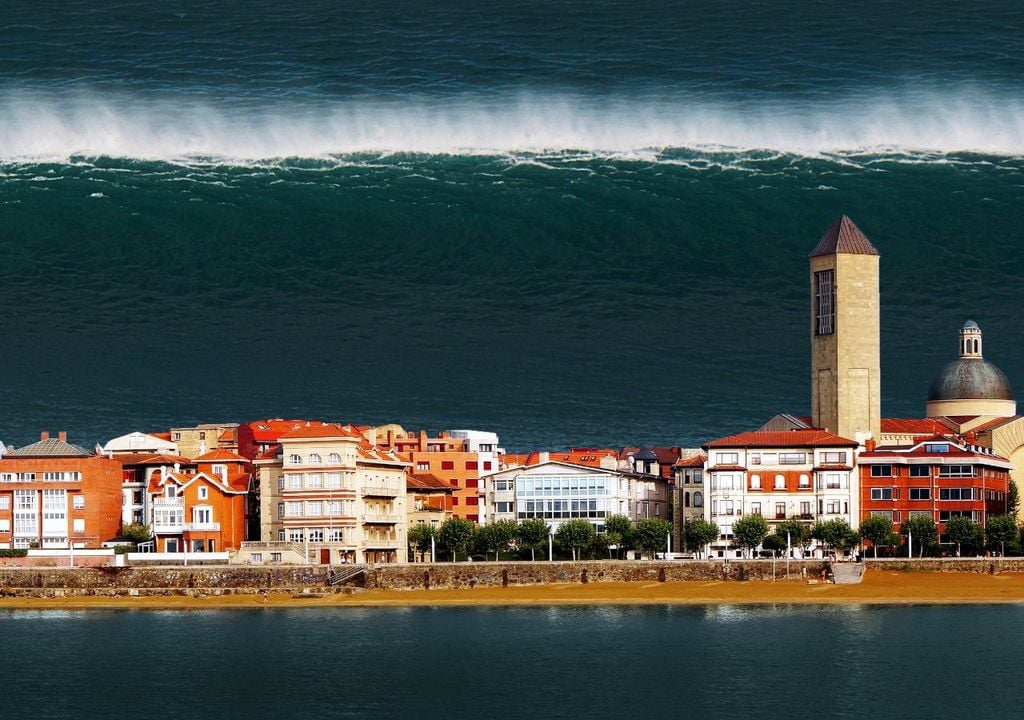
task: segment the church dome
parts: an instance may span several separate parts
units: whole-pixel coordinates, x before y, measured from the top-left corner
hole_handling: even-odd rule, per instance
[[[1013,392],[1007,377],[997,366],[980,358],[960,358],[944,366],[931,382],[927,398],[929,402],[936,401],[976,399],[1014,400]]]

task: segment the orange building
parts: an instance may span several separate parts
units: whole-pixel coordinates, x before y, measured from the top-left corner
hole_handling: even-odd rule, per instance
[[[103,542],[117,538],[121,527],[122,497],[121,463],[117,460],[97,455],[68,442],[63,431],[55,440],[44,431],[39,442],[8,452],[0,461],[0,548],[68,548],[70,544],[77,548],[101,548]]]
[[[162,469],[151,474],[149,488],[152,512],[152,528],[157,552],[214,552],[239,549],[246,538],[247,517],[250,512],[253,481],[251,466],[247,459],[225,450],[217,449],[195,458],[197,472],[191,473]]]

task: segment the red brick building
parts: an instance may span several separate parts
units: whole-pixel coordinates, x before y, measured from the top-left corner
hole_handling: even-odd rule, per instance
[[[44,431],[39,442],[8,452],[0,461],[0,548],[68,548],[70,543],[77,548],[101,548],[103,542],[116,538],[120,532],[122,512],[122,467],[119,460],[97,455],[67,442],[65,432],[53,439]]]
[[[909,518],[918,514],[930,516],[937,525],[941,541],[945,532],[945,524],[952,516],[966,516],[984,527],[990,516],[1007,513],[1009,473],[1013,466],[1009,461],[980,446],[970,445],[954,438],[938,435],[907,446],[873,448],[861,453],[858,458],[862,520],[879,513],[891,518],[896,529]]]

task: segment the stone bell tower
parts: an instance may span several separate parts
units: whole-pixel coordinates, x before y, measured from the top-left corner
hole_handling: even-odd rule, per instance
[[[880,439],[880,331],[879,298],[879,251],[846,215],[841,215],[828,230],[810,255],[812,398],[813,424],[840,436],[864,443],[869,438]]]

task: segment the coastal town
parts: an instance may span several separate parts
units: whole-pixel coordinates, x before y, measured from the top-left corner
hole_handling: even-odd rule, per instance
[[[950,331],[951,362],[936,372],[918,418],[883,418],[881,405],[879,251],[845,214],[835,221],[810,253],[808,298],[811,347],[810,415],[787,411],[752,423],[749,431],[707,440],[699,448],[636,446],[505,452],[498,434],[481,428],[432,432],[396,424],[366,425],[347,418],[270,418],[132,430],[93,446],[63,432],[42,431],[37,442],[19,447],[0,445],[0,563],[23,565],[107,565],[145,563],[355,566],[441,561],[596,559],[728,560],[777,557],[837,560],[871,556],[971,556],[1016,554],[1020,548],[1018,484],[1024,470],[1024,424],[1007,377],[983,356],[982,330],[970,319]]]

